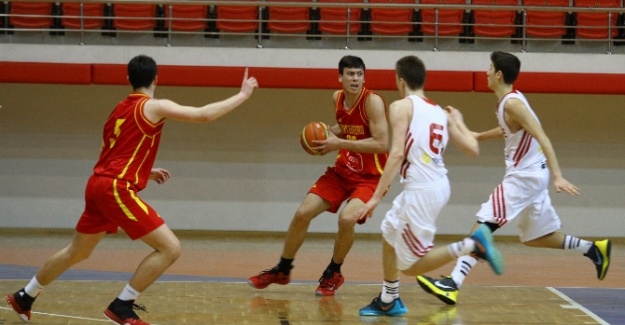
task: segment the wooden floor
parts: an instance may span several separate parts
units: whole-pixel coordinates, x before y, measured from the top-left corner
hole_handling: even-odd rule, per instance
[[[307,324],[611,324],[600,316],[562,293],[560,288],[584,288],[594,290],[605,288],[624,288],[625,261],[624,246],[619,240],[613,247],[612,262],[609,274],[604,281],[597,281],[593,264],[586,258],[575,252],[526,248],[511,238],[499,239],[498,243],[506,262],[506,274],[496,277],[486,265],[478,265],[465,283],[456,306],[447,306],[421,290],[412,278],[402,277],[400,294],[410,313],[402,317],[358,317],[358,310],[378,294],[381,286],[380,242],[377,238],[365,237],[359,238],[342,270],[347,280],[336,297],[315,297],[316,282],[330,258],[333,240],[325,236],[310,236],[300,251],[292,275],[292,284],[285,286],[273,285],[261,291],[246,285],[246,278],[276,264],[282,245],[282,237],[240,233],[226,235],[209,233],[197,234],[184,233],[180,235],[184,250],[183,255],[160,280],[142,294],[137,302],[146,306],[148,313],[139,312],[141,317],[152,324],[274,324],[278,325]],[[106,238],[90,259],[78,265],[60,279],[46,287],[34,306],[32,324],[77,324],[86,325],[107,323],[101,312],[124,286],[126,279],[149,249],[139,242],[132,242],[120,234]],[[71,236],[66,233],[55,234],[0,231],[0,292],[9,293],[23,287],[46,258],[69,242]],[[21,323],[11,310],[4,306],[0,308],[0,325]],[[625,305],[615,310],[621,321],[612,324],[625,324]],[[450,273],[452,265],[429,273],[433,276]],[[624,291],[618,289],[619,303],[625,304]],[[438,244],[443,245],[454,238],[438,238]]]

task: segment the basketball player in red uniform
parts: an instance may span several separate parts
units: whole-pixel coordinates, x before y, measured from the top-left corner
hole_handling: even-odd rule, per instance
[[[344,281],[341,271],[341,266],[353,244],[355,237],[354,229],[356,222],[354,215],[371,197],[375,190],[387,158],[388,135],[385,103],[381,97],[364,87],[365,78],[365,64],[361,58],[353,56],[344,56],[339,63],[339,80],[344,88],[335,92],[333,98],[337,123],[333,125],[328,139],[314,142],[319,145],[316,149],[322,155],[338,150],[339,154],[333,167],[329,167],[311,188],[295,214],[289,227],[279,263],[274,267],[249,278],[248,283],[255,288],[262,289],[273,283],[284,285],[289,283],[292,263],[298,250],[302,245],[310,223],[316,216],[325,211],[336,213],[343,202],[347,202],[338,215],[338,235],[335,241],[333,255],[321,277],[315,294],[323,296],[332,296]]]
[[[89,257],[102,238],[107,234],[117,232],[119,226],[132,240],[139,239],[154,249],[139,265],[129,282],[119,295],[104,312],[105,316],[116,323],[126,325],[147,325],[133,310],[135,299],[161,275],[179,257],[181,249],[179,240],[152,207],[138,196],[138,192],[145,188],[149,179],[161,184],[171,177],[167,170],[153,167],[158,149],[161,131],[167,118],[184,122],[210,122],[226,114],[246,101],[258,85],[254,77],[249,78],[246,68],[240,92],[224,100],[199,107],[184,106],[165,99],[154,99],[154,93],[157,81],[157,66],[155,61],[148,56],[138,55],[128,62],[128,79],[133,89],[132,93],[117,105],[104,124],[101,154],[87,183],[85,194],[85,209],[78,222],[73,240],[69,245],[49,258],[26,286],[13,294],[6,296],[6,300],[23,321],[28,322],[31,317],[31,306],[41,290],[73,265]]]

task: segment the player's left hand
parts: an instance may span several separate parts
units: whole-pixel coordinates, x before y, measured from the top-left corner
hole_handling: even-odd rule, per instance
[[[374,199],[376,198],[371,198],[364,206],[357,211],[354,217],[354,219],[358,224],[362,224],[366,222],[367,219],[372,217],[373,212],[379,203],[379,200]]]
[[[557,193],[561,193],[559,192],[564,191],[567,193],[571,195],[576,195],[574,196],[580,195],[580,191],[578,187],[571,183],[567,180],[561,177],[554,179],[554,187]]]
[[[324,155],[330,152],[335,151],[340,149],[340,140],[334,133],[330,131],[326,140],[315,140],[311,142],[315,145],[314,150],[320,153],[320,155]]]
[[[447,106],[443,109],[450,115],[448,116],[456,121],[463,121],[463,116],[461,112],[457,109],[451,106]]]
[[[162,184],[166,182],[171,176],[169,171],[162,168],[153,168],[150,173],[150,175],[149,179],[154,181],[159,184]]]

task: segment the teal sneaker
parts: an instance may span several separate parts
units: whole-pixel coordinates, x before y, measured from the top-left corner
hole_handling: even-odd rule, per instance
[[[486,260],[497,275],[500,275],[504,273],[504,263],[503,258],[498,250],[494,245],[494,240],[490,229],[486,224],[481,224],[470,236],[476,243],[476,247],[472,255],[479,258]]]
[[[403,303],[399,297],[390,303],[386,303],[382,302],[379,296],[374,298],[370,304],[364,307],[359,310],[359,316],[400,316],[406,314],[408,310]]]

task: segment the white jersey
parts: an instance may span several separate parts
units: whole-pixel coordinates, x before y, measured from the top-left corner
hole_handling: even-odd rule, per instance
[[[406,137],[405,150],[405,158],[400,170],[401,180],[405,188],[409,188],[410,186],[439,181],[447,176],[447,170],[443,161],[443,153],[446,147],[449,137],[447,126],[447,114],[440,106],[429,100],[413,95],[408,97],[412,101],[413,107],[412,119],[410,122]]]
[[[516,133],[512,133],[505,121],[504,115],[505,105],[506,101],[510,99],[515,98],[522,101],[532,116],[540,123],[540,122],[523,94],[517,90],[513,90],[502,98],[498,106],[496,114],[500,126],[503,131],[505,142],[505,146],[504,150],[506,166],[506,172],[525,169],[536,164],[546,160],[538,141],[531,136],[526,130],[520,128]]]

